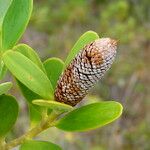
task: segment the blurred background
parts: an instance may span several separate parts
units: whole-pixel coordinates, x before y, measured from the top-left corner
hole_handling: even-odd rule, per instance
[[[36,139],[41,139],[51,141],[63,147],[63,150],[150,150],[150,66],[150,0],[34,0],[34,8],[30,22],[21,42],[28,44],[35,49],[40,56],[42,60],[44,60],[50,57],[58,57],[64,60],[78,38],[85,32],[89,30],[92,30],[98,33],[100,37],[111,37],[119,40],[119,44],[117,57],[112,67],[103,80],[102,80],[91,90],[89,94],[82,103],[84,104],[99,100],[115,100],[121,102],[124,107],[123,115],[116,121],[106,126],[96,130],[83,133],[76,133],[64,132],[58,129],[53,128],[46,131],[39,135]],[[20,106],[20,116],[12,132],[8,137],[8,140],[21,135],[26,131],[29,125],[27,106],[20,93],[14,88],[10,91],[18,97]]]

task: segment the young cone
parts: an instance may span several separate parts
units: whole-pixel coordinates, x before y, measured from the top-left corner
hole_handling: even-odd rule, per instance
[[[101,38],[85,46],[76,56],[71,62],[60,77],[55,92],[55,100],[69,105],[74,106],[84,98],[88,92],[90,88],[102,78],[107,70],[109,70],[109,69],[115,58],[117,46],[117,41],[109,38]]]

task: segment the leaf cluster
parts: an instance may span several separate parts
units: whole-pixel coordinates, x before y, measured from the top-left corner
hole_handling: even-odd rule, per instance
[[[60,58],[49,58],[43,62],[35,51],[31,47],[23,43],[19,44],[17,43],[24,32],[26,28],[30,18],[33,6],[33,0],[0,0],[0,7],[2,7],[0,15],[0,75],[1,81],[5,76],[9,70],[11,74],[15,79],[22,93],[25,98],[29,108],[30,114],[30,125],[32,129],[26,134],[19,138],[14,142],[3,144],[7,134],[11,129],[15,123],[17,119],[19,111],[19,107],[16,98],[11,95],[7,94],[8,90],[12,87],[12,82],[7,82],[0,84],[0,145],[1,149],[10,148],[14,147],[23,143],[20,147],[20,150],[37,149],[35,150],[47,149],[56,150],[62,149],[58,146],[50,142],[38,141],[31,140],[34,136],[46,129],[54,126],[60,129],[73,132],[76,131],[86,131],[94,129],[105,125],[115,120],[121,115],[122,111],[122,107],[120,103],[114,101],[100,102],[94,103],[84,106],[80,107],[76,109],[68,105],[61,103],[55,101],[54,97],[54,93],[59,77],[63,72],[66,67],[80,50],[87,44],[99,38],[96,32],[90,31],[86,32],[80,37],[71,50],[66,59],[64,63]]]

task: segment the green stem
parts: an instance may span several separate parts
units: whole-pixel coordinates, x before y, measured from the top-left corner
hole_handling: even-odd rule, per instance
[[[55,122],[56,117],[57,119],[58,114],[54,113],[52,114],[48,117],[46,121],[42,122],[38,125],[32,129],[30,130],[26,133],[20,137],[10,142],[5,144],[3,147],[4,147],[3,150],[8,150],[14,147],[16,147],[16,146],[21,144],[24,143],[25,140],[30,139],[31,139],[43,131],[50,127],[54,126]]]
[[[42,120],[40,121],[44,122],[48,117],[47,112],[47,108],[44,108],[42,112]]]

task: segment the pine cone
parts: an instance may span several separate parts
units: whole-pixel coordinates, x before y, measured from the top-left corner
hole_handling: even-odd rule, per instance
[[[55,100],[60,102],[74,106],[84,98],[87,94],[89,90],[96,83],[103,77],[105,73],[111,66],[114,60],[116,54],[117,44],[116,40],[115,40],[108,38],[101,38],[85,46],[75,57],[64,71],[59,80],[55,91]]]

